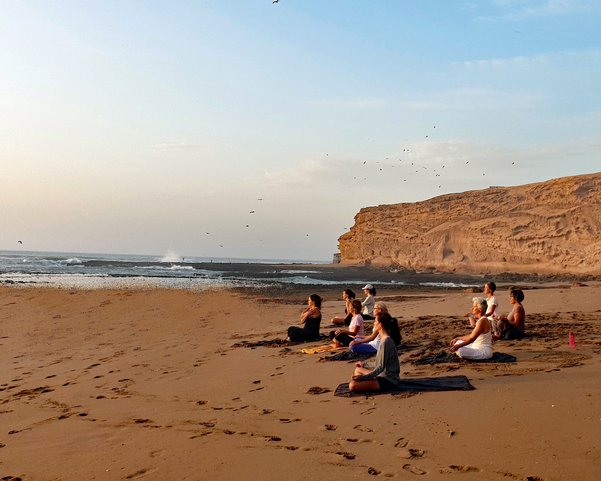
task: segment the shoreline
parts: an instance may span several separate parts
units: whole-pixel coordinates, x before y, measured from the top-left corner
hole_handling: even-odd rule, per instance
[[[302,354],[303,345],[252,348],[232,347],[239,342],[283,337],[288,326],[296,322],[311,287],[299,286],[284,290],[219,290],[198,292],[168,289],[116,289],[86,290],[0,286],[0,374],[0,419],[5,427],[0,434],[0,475],[32,480],[61,479],[232,479],[269,480],[341,477],[364,480],[369,471],[385,478],[441,480],[458,473],[467,480],[594,480],[601,467],[598,433],[601,392],[597,377],[601,363],[601,315],[598,300],[601,285],[532,285],[526,287],[527,330],[533,335],[525,340],[497,343],[494,349],[518,357],[517,363],[414,365],[415,358],[444,350],[452,335],[467,333],[463,316],[474,293],[468,290],[383,288],[378,292],[400,322],[404,342],[400,354],[402,378],[465,374],[475,391],[369,396],[342,398],[332,396],[336,385],[350,380],[353,362],[320,362],[321,355]],[[329,319],[343,310],[339,287],[324,289],[322,333],[327,333]],[[505,286],[496,291],[503,312],[509,308]],[[575,332],[576,349],[568,348],[567,331]]]
[[[601,277],[591,276],[523,274],[517,273],[505,273],[497,275],[449,273],[445,272],[417,272],[409,270],[337,264],[274,264],[252,263],[181,263],[159,263],[162,267],[183,266],[202,272],[214,272],[219,277],[209,277],[199,274],[170,276],[163,274],[144,273],[139,275],[118,273],[108,274],[100,274],[80,272],[62,273],[34,273],[2,272],[3,276],[14,275],[17,279],[0,279],[0,286],[17,286],[34,287],[47,285],[61,287],[58,279],[69,285],[65,288],[87,288],[84,284],[92,279],[98,280],[99,288],[128,288],[127,280],[131,279],[132,288],[140,287],[145,288],[144,283],[148,284],[147,288],[201,289],[221,284],[223,288],[238,288],[237,284],[247,284],[241,288],[250,287],[248,283],[254,283],[257,288],[300,289],[306,288],[321,289],[329,288],[344,289],[350,285],[370,283],[388,288],[410,288],[427,289],[429,284],[437,284],[442,288],[465,288],[478,286],[487,280],[493,279],[499,284],[536,284],[601,282]],[[300,280],[290,279],[296,275],[304,278]],[[76,279],[84,279],[78,286]],[[123,262],[126,267],[131,263]],[[48,279],[54,279],[54,284]]]

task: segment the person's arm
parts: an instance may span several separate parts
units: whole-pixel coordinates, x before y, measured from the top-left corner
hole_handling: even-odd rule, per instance
[[[377,331],[373,331],[369,336],[361,339],[352,341],[349,346],[350,348],[354,345],[360,344],[368,342],[375,340],[378,334],[378,332]]]
[[[476,325],[470,334],[452,339],[450,343],[450,348],[451,352],[455,352],[459,348],[467,345],[475,341],[478,336],[484,332],[484,316],[477,321]],[[456,341],[465,341],[460,345],[456,345]]]
[[[359,325],[355,324],[352,329],[337,329],[335,332],[336,335],[341,334],[347,334],[353,337],[355,337],[357,334],[359,330]]]
[[[307,307],[303,312],[300,317],[300,324],[304,324],[307,318],[314,317],[318,317],[314,314],[319,311],[315,308],[311,307]]]
[[[383,372],[394,356],[398,357],[398,353],[391,338],[389,337],[383,339],[376,355],[374,369],[369,373],[359,376],[355,380],[360,381],[374,379],[382,372]],[[391,342],[387,342],[389,338]]]

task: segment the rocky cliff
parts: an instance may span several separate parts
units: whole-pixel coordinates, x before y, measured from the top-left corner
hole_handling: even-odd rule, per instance
[[[342,264],[370,264],[376,266],[393,266],[421,271],[426,270],[473,274],[520,273],[591,275],[601,275],[601,173],[555,179],[545,182],[513,187],[493,187],[483,190],[444,195],[424,201],[363,208],[355,217],[355,225],[338,239]]]

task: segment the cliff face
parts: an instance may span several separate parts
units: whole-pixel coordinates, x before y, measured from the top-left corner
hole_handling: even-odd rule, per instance
[[[484,190],[445,195],[421,202],[398,204],[364,208],[355,216],[355,225],[338,239],[342,264],[371,264],[377,266],[396,266],[421,271],[430,269],[443,272],[490,274],[506,272],[552,274],[601,275],[601,173],[556,179],[545,182],[514,187],[493,187]]]

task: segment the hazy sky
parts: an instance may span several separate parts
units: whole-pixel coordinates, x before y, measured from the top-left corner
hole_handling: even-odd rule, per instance
[[[156,254],[172,251],[185,256],[248,257],[329,260],[360,207],[427,199],[442,194],[502,185],[515,185],[601,170],[601,0],[281,0],[275,5],[271,0],[69,1],[0,0],[0,249]]]

